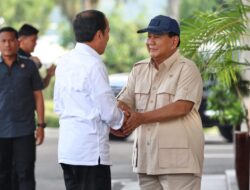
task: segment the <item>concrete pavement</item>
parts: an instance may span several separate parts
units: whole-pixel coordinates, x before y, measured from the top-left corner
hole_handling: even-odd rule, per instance
[[[57,149],[58,129],[46,128],[46,139],[43,145],[38,147],[37,150],[36,176],[37,186],[37,190],[63,190],[65,189],[63,180],[62,171],[60,167],[57,162]],[[235,173],[233,170],[229,170],[223,175],[203,175],[202,180],[202,190],[238,190],[235,177]],[[113,190],[139,190],[138,182],[134,179],[122,178],[117,179],[113,178],[112,182]],[[130,175],[134,175],[132,172],[132,170]],[[116,167],[112,165],[111,169],[112,171],[112,167]]]
[[[226,178],[226,182],[228,190],[239,190],[237,183],[235,171],[233,170],[226,170],[225,173]]]

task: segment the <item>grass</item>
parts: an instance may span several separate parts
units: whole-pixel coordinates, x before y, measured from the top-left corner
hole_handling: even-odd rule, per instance
[[[207,134],[212,135],[216,135],[220,133],[218,127],[216,126],[208,128],[203,128],[204,133]]]
[[[54,111],[54,105],[52,100],[45,100],[45,120],[47,124],[48,127],[52,127],[57,128],[59,125],[58,116]]]

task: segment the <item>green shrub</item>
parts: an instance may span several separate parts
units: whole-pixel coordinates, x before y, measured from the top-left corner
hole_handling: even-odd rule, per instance
[[[54,128],[59,126],[59,119],[58,115],[54,112],[54,105],[52,100],[45,100],[45,120],[47,124],[48,127],[54,127]]]

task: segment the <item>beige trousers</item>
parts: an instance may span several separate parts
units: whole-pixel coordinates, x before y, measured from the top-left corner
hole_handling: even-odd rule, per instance
[[[158,175],[154,175],[138,174],[139,184],[140,186],[140,190],[200,190],[201,188],[201,177],[193,174],[174,174]]]

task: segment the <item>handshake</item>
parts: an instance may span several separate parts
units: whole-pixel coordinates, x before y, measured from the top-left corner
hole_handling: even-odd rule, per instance
[[[142,113],[132,111],[130,107],[126,104],[124,102],[118,101],[118,107],[123,111],[124,115],[124,120],[123,124],[121,128],[117,130],[115,130],[111,128],[111,130],[110,132],[114,135],[118,137],[123,137],[127,136],[132,133],[135,129],[141,125],[143,120],[143,116]]]

